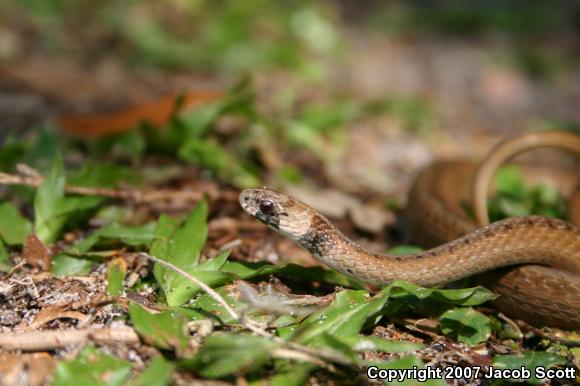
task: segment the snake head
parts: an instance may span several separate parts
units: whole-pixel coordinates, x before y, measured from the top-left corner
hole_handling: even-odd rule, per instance
[[[248,214],[256,218],[285,236],[295,240],[297,240],[309,231],[311,222],[312,213],[310,208],[296,200],[283,194],[267,188],[249,189],[244,190],[240,193],[239,200],[242,209]]]

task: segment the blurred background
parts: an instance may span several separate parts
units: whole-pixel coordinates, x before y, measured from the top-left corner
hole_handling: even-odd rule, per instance
[[[276,185],[308,179],[345,190],[372,191],[396,195],[406,190],[410,175],[436,157],[479,156],[501,137],[521,131],[558,128],[578,131],[580,119],[580,3],[573,1],[409,1],[316,1],[100,0],[6,0],[0,3],[0,133],[3,144],[0,166],[5,171],[24,158],[42,170],[42,160],[59,149],[66,149],[69,163],[98,159],[116,163],[143,164],[152,155],[172,158],[199,168],[201,174],[241,187],[267,183]]]

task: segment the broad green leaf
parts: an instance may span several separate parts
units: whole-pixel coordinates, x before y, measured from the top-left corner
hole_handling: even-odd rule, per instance
[[[309,342],[316,337],[322,334],[351,335],[357,335],[367,319],[377,314],[382,308],[388,297],[378,296],[370,299],[365,291],[357,291],[347,290],[338,293],[334,302],[325,309],[311,315],[298,325],[279,329],[280,336],[289,336],[294,340],[303,343]]]
[[[0,237],[7,245],[16,245],[23,244],[27,236],[31,233],[32,227],[31,223],[19,213],[18,209],[10,202],[5,202],[0,204]]]
[[[169,216],[162,214],[157,223],[154,233],[155,240],[151,244],[149,253],[154,256],[167,261],[170,259],[169,249],[171,238],[178,226],[177,222]],[[155,264],[153,271],[156,279],[159,284],[162,285],[166,282],[165,276],[168,270],[168,269],[161,265]]]
[[[83,275],[90,273],[95,262],[78,256],[72,256],[64,254],[60,254],[52,259],[50,271],[58,276]]]
[[[223,306],[206,293],[200,293],[193,298],[190,302],[183,306],[200,312],[206,318],[212,316],[217,319],[219,324],[231,324],[237,322],[226,311]],[[231,307],[240,312],[247,308],[247,305],[239,301],[237,298],[226,292],[223,287],[215,289]]]
[[[563,357],[557,354],[546,352],[531,352],[528,352],[521,356],[513,355],[496,355],[493,359],[493,367],[500,369],[519,369],[523,366],[530,371],[530,378],[523,380],[530,384],[542,384],[543,380],[536,378],[535,369],[542,366],[545,370],[555,366],[566,364],[566,359]],[[514,382],[518,381],[514,379],[506,379],[503,381]]]
[[[384,292],[388,287],[392,296],[396,298],[397,296],[410,294],[420,299],[425,299],[430,298],[444,303],[456,305],[469,306],[479,305],[494,299],[498,296],[483,287],[476,287],[460,289],[448,289],[426,288],[404,281],[396,280],[380,292]]]
[[[491,334],[491,320],[486,316],[481,313],[470,308],[454,308],[447,311],[441,315],[441,329],[444,334],[450,336],[456,336],[459,341],[470,345],[474,345],[487,340]]]
[[[63,162],[61,156],[57,155],[54,159],[52,167],[44,180],[37,190],[34,201],[35,217],[35,232],[39,239],[45,244],[52,244],[58,237],[64,225],[65,219],[61,214],[64,208],[64,193],[65,179],[63,167]]]
[[[181,268],[185,269],[193,265],[197,264],[200,254],[207,237],[207,222],[208,206],[206,201],[202,199],[189,215],[182,226],[174,233],[170,244],[169,257],[168,261]]]
[[[126,244],[134,246],[149,245],[155,238],[154,231],[157,225],[155,221],[141,226],[132,227],[120,225],[116,223],[109,224],[95,231],[88,237],[78,242],[68,249],[67,252],[71,254],[77,254],[81,255],[87,253],[93,246],[106,241],[118,240]]]
[[[92,346],[87,346],[78,357],[71,361],[60,361],[57,365],[54,377],[53,386],[83,385],[108,386],[118,386],[122,385],[130,373],[131,367],[130,363],[125,360],[121,360],[102,353]]]
[[[188,348],[187,320],[174,313],[168,312],[163,312],[154,314],[149,312],[141,306],[136,303],[129,304],[129,314],[132,322],[137,332],[146,342],[159,348],[176,351],[177,355],[181,357],[186,357],[191,354]]]
[[[165,291],[168,306],[177,306],[186,302],[202,290],[195,284],[188,279],[180,275],[175,277]],[[211,287],[218,287],[230,282],[235,278],[232,275],[225,272],[215,271],[205,271],[195,268],[187,270],[189,274]]]
[[[206,261],[198,266],[200,270],[209,271],[216,271],[221,270],[221,269],[224,265],[226,262],[229,255],[229,251],[224,251],[215,257]]]
[[[266,338],[245,334],[230,334],[223,333],[209,336],[193,359],[184,365],[198,372],[204,377],[213,378],[219,378],[234,374],[255,370],[267,363],[270,359],[270,351],[278,345]]]
[[[180,227],[175,230],[175,223],[164,217],[160,218],[155,234],[160,239],[152,244],[151,253],[158,257],[167,261],[186,271],[193,276],[211,286],[215,287],[226,283],[234,278],[231,274],[216,270],[224,266],[227,255],[223,254],[202,264],[198,260],[207,236],[207,215],[208,209],[206,201],[201,201],[193,210]],[[155,276],[165,293],[168,305],[173,306],[181,305],[191,298],[194,294],[200,291],[199,287],[178,273],[164,267],[155,267]]]
[[[174,370],[175,366],[173,363],[166,360],[161,356],[154,357],[147,367],[139,376],[128,383],[128,386],[164,386],[170,384],[172,374]]]

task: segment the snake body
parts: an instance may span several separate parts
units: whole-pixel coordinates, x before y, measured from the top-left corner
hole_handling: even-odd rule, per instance
[[[459,181],[474,175],[478,164],[467,161],[453,161],[434,164],[419,174],[411,191],[409,201],[409,222],[412,229],[421,229],[421,245],[442,244],[426,251],[406,256],[372,253],[345,236],[325,217],[311,207],[291,197],[269,189],[247,189],[240,194],[240,204],[245,211],[297,243],[325,264],[347,275],[376,286],[381,286],[399,278],[424,286],[437,286],[477,274],[484,284],[500,294],[497,306],[508,314],[534,323],[570,328],[580,328],[580,227],[566,221],[538,216],[515,217],[496,222],[481,228],[464,214],[457,197],[470,196],[469,187]]]

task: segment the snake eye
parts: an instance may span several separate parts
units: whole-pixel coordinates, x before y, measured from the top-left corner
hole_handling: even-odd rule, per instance
[[[265,214],[268,215],[274,215],[275,213],[275,207],[274,202],[273,202],[269,200],[264,200],[260,202],[260,211]]]

